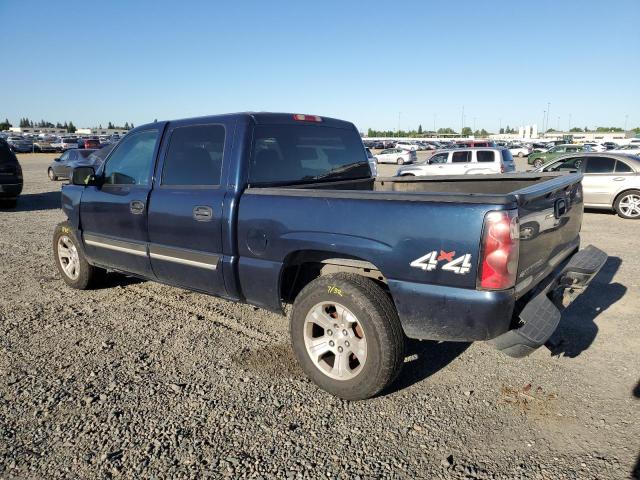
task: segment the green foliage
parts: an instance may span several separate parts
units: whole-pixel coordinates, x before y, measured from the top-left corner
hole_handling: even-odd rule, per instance
[[[440,128],[437,130],[437,134],[445,134],[454,135],[458,133],[452,129],[453,128]]]
[[[66,128],[68,133],[75,133],[77,129],[76,128],[74,124],[70,121],[68,124],[64,123],[67,125]]]
[[[597,133],[603,133],[620,132],[624,132],[623,128],[617,127],[597,127],[596,130]]]
[[[546,133],[551,133],[556,132],[556,130],[552,128],[550,128],[546,130]]]
[[[469,127],[464,127],[461,132],[461,135],[464,136],[468,136],[472,135],[472,129]]]
[[[574,127],[569,130],[569,131],[573,133],[577,133],[585,131],[581,128],[577,127]]]
[[[417,133],[420,135],[422,135],[423,131],[421,123],[418,127],[418,129]]]
[[[640,127],[636,127],[630,130],[633,131],[636,135],[640,134]]]
[[[487,132],[484,128],[480,130],[477,130],[474,132],[474,136],[479,137],[487,137],[489,134],[488,130]]]
[[[7,130],[12,127],[12,125],[7,118],[6,118],[4,122],[0,122],[0,131],[5,130]]]

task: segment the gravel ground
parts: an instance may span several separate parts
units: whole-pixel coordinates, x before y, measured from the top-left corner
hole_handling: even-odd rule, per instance
[[[104,289],[75,292],[64,285],[53,264],[50,243],[54,225],[64,219],[59,207],[60,182],[52,183],[46,178],[46,166],[53,155],[20,155],[25,174],[25,190],[16,210],[0,212],[0,478],[216,477],[445,478],[619,479],[632,477],[640,448],[640,362],[638,224],[607,213],[589,212],[584,218],[583,241],[607,250],[611,258],[590,289],[568,309],[555,339],[559,345],[553,353],[544,347],[523,360],[509,359],[482,343],[468,344],[415,342],[397,383],[389,392],[369,401],[347,403],[325,394],[302,376],[289,346],[286,319],[264,311],[167,286],[111,275]]]

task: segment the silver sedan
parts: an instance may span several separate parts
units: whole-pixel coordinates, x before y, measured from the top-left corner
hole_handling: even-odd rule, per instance
[[[630,219],[640,219],[640,156],[604,152],[598,153],[576,152],[576,153],[559,157],[535,170],[539,172],[562,171],[580,171],[584,173],[582,182],[585,207],[600,209],[613,209],[620,217]]]

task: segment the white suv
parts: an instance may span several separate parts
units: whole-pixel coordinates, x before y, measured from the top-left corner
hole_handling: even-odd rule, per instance
[[[515,166],[512,155],[508,149],[504,148],[465,148],[441,151],[435,154],[427,160],[418,164],[400,168],[397,173],[398,176],[456,175],[477,174],[497,174],[515,172]]]

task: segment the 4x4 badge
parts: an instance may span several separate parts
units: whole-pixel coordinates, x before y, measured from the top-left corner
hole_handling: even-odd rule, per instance
[[[447,252],[440,250],[439,255],[437,251],[432,251],[425,255],[411,262],[409,266],[427,271],[432,271],[437,269],[440,261],[446,261],[446,263],[439,268],[445,271],[450,271],[454,273],[463,275],[469,273],[472,267],[471,261],[472,255],[470,254],[465,254],[454,259],[455,251]]]

